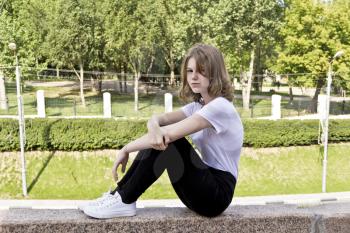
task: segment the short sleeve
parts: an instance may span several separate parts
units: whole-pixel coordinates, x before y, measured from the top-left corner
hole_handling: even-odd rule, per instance
[[[233,111],[233,106],[230,104],[231,103],[222,97],[218,97],[203,107],[203,108],[196,112],[198,114],[204,118],[213,126],[217,133],[225,132],[228,126],[229,128],[232,123],[232,120],[234,116]]]
[[[195,105],[196,103],[194,102],[192,102],[182,107],[181,110],[183,111],[186,116],[187,117],[191,116],[194,113],[195,109]]]

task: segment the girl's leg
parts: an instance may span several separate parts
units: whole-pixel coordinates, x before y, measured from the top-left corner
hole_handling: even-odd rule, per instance
[[[111,193],[114,194],[117,190],[120,195],[124,203],[128,204],[136,201],[148,187],[152,185],[162,174],[166,168],[172,166],[172,180],[180,179],[184,172],[184,163],[181,157],[178,153],[174,148],[173,143],[170,143],[168,147],[165,151],[160,151],[153,149],[148,149],[140,151],[137,155],[135,159],[132,164],[123,177],[118,183],[118,187]]]
[[[186,139],[182,139],[174,142],[173,145],[176,151],[179,151],[176,154],[181,156],[184,166],[184,172],[180,179],[175,176],[176,172],[176,168],[170,164],[167,169],[170,179],[175,191],[183,203],[189,208],[202,215],[210,217],[217,216],[225,210],[231,202],[233,195],[236,182],[235,178],[231,173],[212,168],[206,165],[201,159]]]
[[[128,204],[136,201],[141,194],[158,179],[161,174],[156,175],[153,170],[153,166],[158,156],[163,152],[153,149],[140,150],[132,164],[123,177],[117,184],[117,188],[111,193],[114,194],[117,190],[121,197],[124,203]]]
[[[143,150],[139,152],[132,165],[119,183],[117,189],[113,192],[118,191],[121,196],[124,203],[131,203],[137,200],[140,195],[152,184],[157,180],[166,168],[168,172],[171,182],[178,196],[187,207],[203,215],[212,216],[219,214],[228,206],[231,201],[235,184],[234,178],[230,173],[221,171],[211,168],[204,164],[193,148],[184,137],[170,144],[165,151],[159,151],[152,149]]]

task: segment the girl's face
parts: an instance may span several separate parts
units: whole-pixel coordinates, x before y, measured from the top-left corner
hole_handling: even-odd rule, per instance
[[[208,94],[209,80],[208,78],[201,74],[199,70],[196,69],[199,67],[196,67],[196,60],[192,57],[188,60],[187,69],[187,81],[189,85],[194,93],[200,93],[202,96],[203,97],[207,95]]]

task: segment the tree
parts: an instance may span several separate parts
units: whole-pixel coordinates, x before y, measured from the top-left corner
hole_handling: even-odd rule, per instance
[[[346,0],[337,0],[328,6],[329,12],[329,22],[331,30],[331,34],[339,43],[336,48],[338,52],[340,49],[344,51],[344,55],[339,59],[334,62],[335,77],[334,78],[333,87],[349,91],[350,89],[350,43],[349,39],[350,35],[350,17],[349,13],[350,9],[350,2]]]
[[[160,7],[159,8],[160,29],[161,35],[161,47],[163,51],[165,61],[169,67],[170,71],[170,84],[174,86],[175,80],[175,70],[176,64],[184,55],[186,47],[185,43],[187,35],[185,32],[189,26],[184,21],[182,8],[180,4],[185,2],[176,0],[169,1],[161,0],[159,3]]]
[[[243,106],[244,109],[249,110],[250,94],[253,78],[256,59],[256,51],[261,48],[264,44],[269,44],[268,42],[274,39],[275,32],[279,27],[282,10],[282,6],[276,0],[245,0],[241,1],[235,0],[222,0],[212,7],[208,16],[208,21],[211,22],[211,36],[225,54],[229,54],[228,58],[231,63],[229,67],[231,71],[239,70],[241,75],[242,88]]]
[[[26,2],[25,7],[23,7],[23,1],[15,0],[11,1],[6,1],[2,4],[2,8],[0,10],[0,74],[1,78],[0,85],[0,94],[3,101],[3,108],[8,108],[5,84],[5,79],[15,79],[14,64],[15,59],[13,52],[9,50],[8,45],[13,42],[16,43],[16,53],[19,59],[19,63],[21,67],[22,73],[30,74],[31,68],[35,66],[37,73],[41,68],[46,66],[43,62],[40,47],[43,42],[45,33],[45,16],[42,10],[42,2],[35,0],[30,0]],[[30,75],[24,76],[29,79],[34,77]]]
[[[84,69],[91,68],[103,68],[104,43],[103,30],[103,25],[100,17],[99,9],[94,1],[84,0],[72,0],[66,1],[60,0],[53,2],[50,10],[51,12],[49,20],[49,29],[45,47],[47,48],[49,58],[51,63],[59,67],[68,67],[73,69],[80,82],[80,96],[83,107],[85,106],[84,87]],[[79,72],[76,69],[78,66]]]
[[[330,60],[339,49],[349,50],[349,43],[346,38],[349,34],[348,25],[349,15],[348,17],[349,4],[342,5],[342,7],[336,7],[333,5],[327,5],[316,3],[311,0],[292,0],[285,12],[285,21],[280,33],[283,39],[281,45],[277,48],[278,54],[277,64],[274,68],[277,72],[284,73],[295,73],[302,74],[309,73],[312,75],[299,75],[289,79],[289,81],[292,85],[303,86],[316,86],[316,90],[309,108],[309,112],[316,112],[317,106],[317,100],[322,88],[326,83],[326,75],[329,65]],[[333,68],[336,70],[340,68],[348,75],[349,71],[344,64],[339,66],[336,60]],[[342,75],[343,79],[348,79],[348,77]]]
[[[23,8],[23,1],[17,0],[12,1],[6,1],[1,14],[0,26],[1,38],[0,43],[4,53],[0,54],[0,64],[9,65],[13,65],[13,54],[9,51],[7,47],[10,42],[15,42],[17,46],[17,53],[22,67],[24,71],[28,71],[28,67],[35,67],[39,69],[46,66],[41,50],[41,46],[45,38],[47,28],[46,23],[46,15],[44,3],[42,1],[34,0],[28,0]]]
[[[119,62],[124,63],[126,60],[134,75],[135,111],[138,111],[138,84],[141,76],[141,72],[146,72],[149,67],[153,64],[155,57],[155,51],[160,34],[158,25],[159,19],[154,18],[156,14],[156,0],[149,0],[141,2],[136,0],[130,1],[119,1],[113,4],[111,15],[108,20],[107,38],[107,46],[110,52],[117,54],[115,58],[112,59],[112,62]]]
[[[4,74],[2,70],[0,68],[0,109],[7,110],[8,110],[8,99],[6,93],[5,83]]]
[[[8,109],[8,104],[7,100],[8,100],[6,93],[5,80],[5,76],[7,72],[10,75],[9,71],[7,68],[8,67],[12,64],[13,64],[13,54],[11,54],[8,48],[8,44],[12,41],[11,32],[11,26],[14,20],[12,14],[11,9],[8,9],[12,6],[8,5],[3,5],[1,9],[0,10],[0,99],[1,109],[6,110]]]

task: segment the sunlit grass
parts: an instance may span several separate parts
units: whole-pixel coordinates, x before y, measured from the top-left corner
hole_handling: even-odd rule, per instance
[[[27,182],[30,187],[29,198],[36,199],[88,199],[97,197],[110,188],[116,187],[111,175],[111,169],[115,156],[115,151],[111,150],[88,152],[27,152]],[[265,148],[259,149],[245,148],[242,153],[238,183],[235,194],[237,196],[248,196],[282,194],[313,193],[321,192],[322,160],[318,146],[304,146],[300,147]],[[327,192],[350,191],[350,143],[345,144],[332,144],[329,151],[327,181]],[[0,154],[0,198],[21,198],[21,185],[20,162],[18,153],[8,152]],[[142,195],[141,199],[152,199],[177,198],[173,190],[165,171],[162,176]]]

